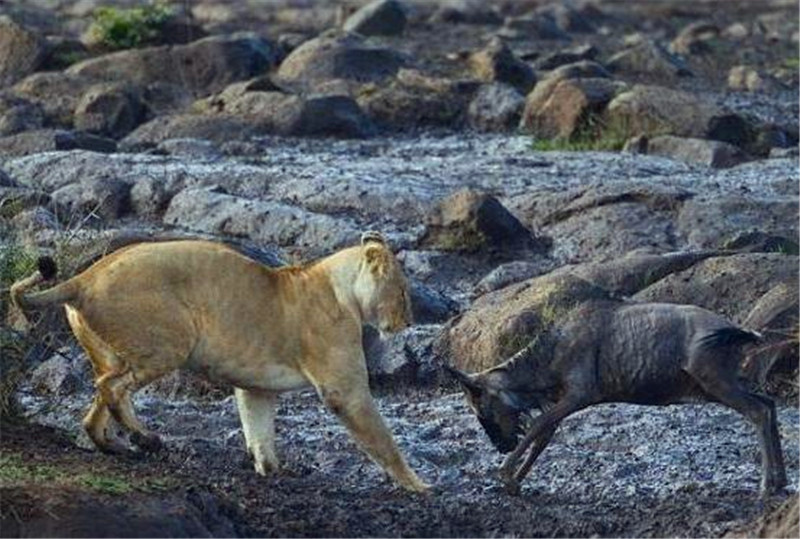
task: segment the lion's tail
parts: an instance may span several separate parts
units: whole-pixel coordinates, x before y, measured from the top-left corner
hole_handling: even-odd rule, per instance
[[[26,295],[27,290],[41,283],[54,279],[57,273],[57,267],[53,259],[45,256],[38,259],[37,263],[38,269],[33,274],[14,283],[9,290],[12,304],[18,308],[23,315],[26,310],[38,309],[53,304],[65,303],[77,296],[77,289],[72,281],[67,281],[46,290]]]

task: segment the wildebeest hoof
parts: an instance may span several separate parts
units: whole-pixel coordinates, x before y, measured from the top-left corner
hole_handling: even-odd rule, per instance
[[[505,467],[501,467],[501,468],[497,470],[496,475],[499,480],[503,485],[506,491],[511,494],[518,494],[519,488],[518,482],[515,478],[513,473],[513,469]]]
[[[516,480],[512,478],[508,478],[503,481],[505,493],[514,496],[519,496],[521,490],[520,483]]]
[[[147,453],[158,453],[163,447],[163,443],[158,435],[145,435],[135,432],[130,435],[131,442],[144,452]]]

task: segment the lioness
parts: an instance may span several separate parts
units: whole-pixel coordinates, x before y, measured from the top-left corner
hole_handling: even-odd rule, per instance
[[[49,258],[40,259],[39,271],[11,286],[11,301],[24,310],[64,303],[70,327],[92,362],[97,391],[82,426],[99,449],[112,452],[122,450],[121,444],[110,437],[108,427],[111,416],[131,432],[131,441],[144,450],[156,450],[161,444],[159,437],[145,428],[135,415],[130,397],[137,389],[176,369],[192,370],[233,385],[248,452],[253,456],[257,473],[264,475],[280,466],[274,448],[276,394],[313,385],[332,412],[339,417],[366,453],[406,489],[423,492],[427,487],[408,466],[374,404],[369,388],[362,342],[362,323],[376,326],[382,333],[400,331],[411,321],[407,282],[399,264],[380,234],[365,233],[360,246],[344,249],[326,258],[301,267],[267,268],[226,246],[208,241],[177,241],[131,245],[106,256],[80,274],[48,290],[25,294],[30,287],[55,277],[55,265]]]

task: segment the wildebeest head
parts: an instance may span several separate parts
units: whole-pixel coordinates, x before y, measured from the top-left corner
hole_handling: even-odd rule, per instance
[[[477,374],[468,374],[451,367],[447,367],[448,371],[459,381],[464,391],[468,404],[477,417],[492,443],[502,453],[511,452],[516,446],[523,432],[522,414],[530,407],[525,406],[517,394],[492,382],[491,378]]]

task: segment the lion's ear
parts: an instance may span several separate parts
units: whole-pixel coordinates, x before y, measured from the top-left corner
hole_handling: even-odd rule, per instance
[[[374,231],[367,231],[362,234],[361,239],[361,244],[366,245],[369,243],[377,243],[382,245],[386,245],[386,241],[384,237],[380,232]]]
[[[364,250],[364,257],[367,265],[373,274],[383,275],[386,270],[386,256],[385,247],[378,245],[368,245]]]

